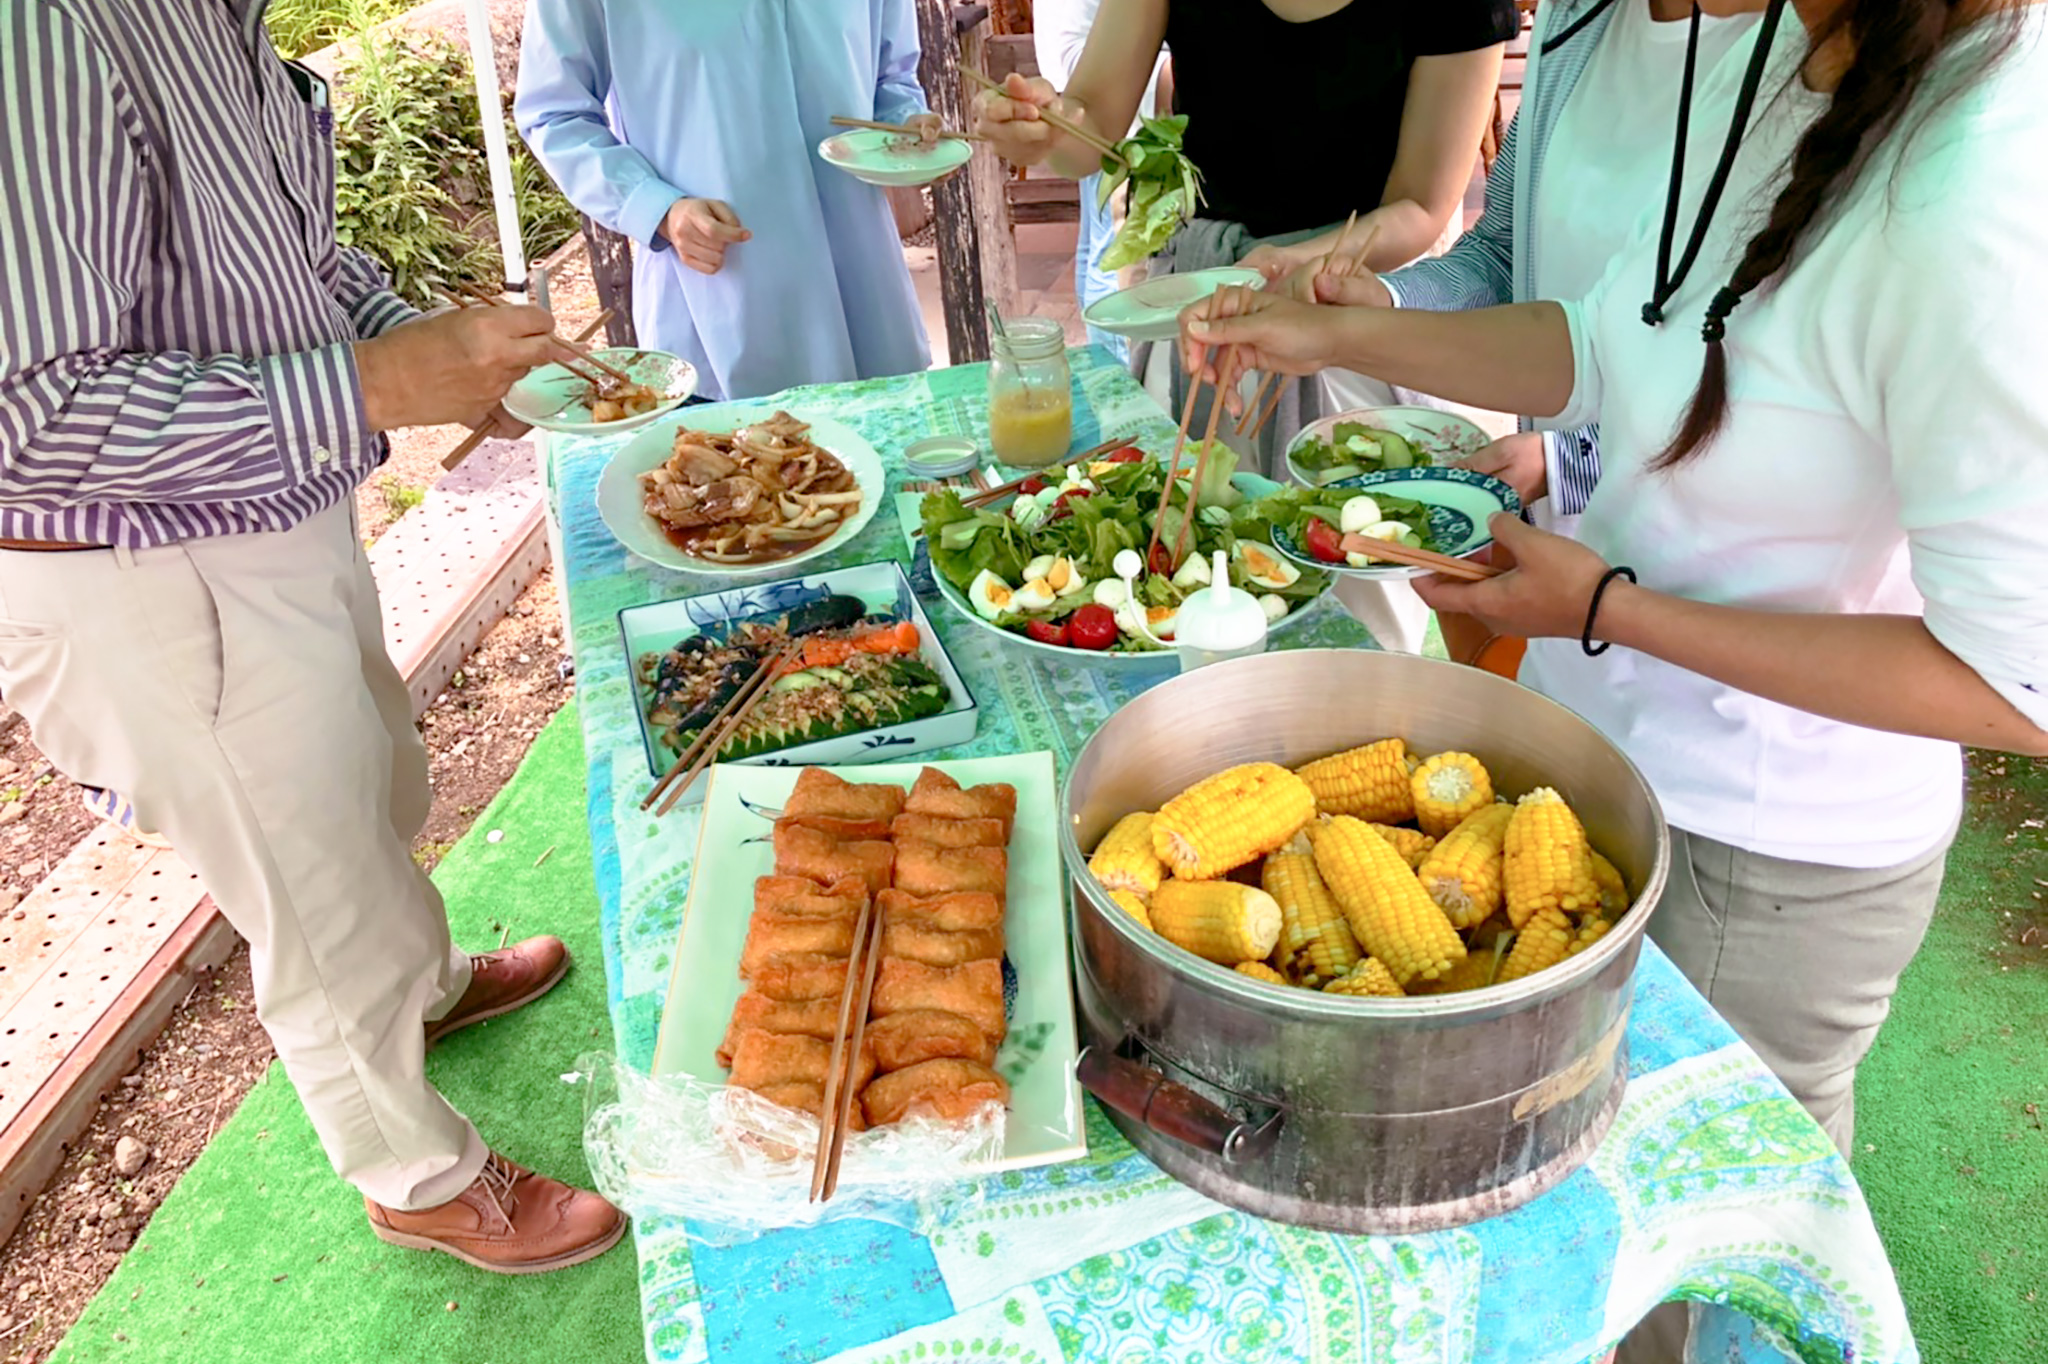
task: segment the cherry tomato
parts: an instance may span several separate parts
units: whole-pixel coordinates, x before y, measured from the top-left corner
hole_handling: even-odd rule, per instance
[[[1064,625],[1072,647],[1093,650],[1106,650],[1117,641],[1118,629],[1114,615],[1107,607],[1097,604],[1087,604],[1076,610]]]
[[[1137,462],[1145,458],[1145,452],[1134,446],[1126,446],[1116,450],[1104,457],[1104,462],[1118,464]]]
[[[1067,504],[1073,499],[1092,495],[1090,490],[1076,486],[1060,494],[1049,511],[1047,520],[1056,520],[1072,514],[1072,508]]]
[[[1322,518],[1312,516],[1307,519],[1304,535],[1305,544],[1310,554],[1321,562],[1346,563],[1346,554],[1342,547],[1343,536],[1337,528]]]
[[[1034,476],[1026,479],[1019,485],[1017,492],[1019,496],[1034,495],[1043,491],[1049,486],[1046,480],[1040,477]]]
[[[1171,576],[1175,570],[1171,548],[1162,541],[1152,547],[1148,561],[1148,571],[1161,576]]]
[[[1034,620],[1026,623],[1025,632],[1029,638],[1042,643],[1061,646],[1068,646],[1070,642],[1068,624],[1064,622]]]

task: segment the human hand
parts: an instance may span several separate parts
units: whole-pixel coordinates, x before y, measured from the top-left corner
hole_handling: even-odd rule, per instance
[[[666,214],[662,226],[662,234],[687,266],[707,275],[719,273],[728,245],[751,240],[751,235],[728,204],[717,199],[685,198],[677,201]]]
[[[394,327],[375,338],[357,342],[353,349],[368,424],[376,431],[457,422],[474,427],[484,422],[511,386],[532,369],[554,358],[553,319],[546,310],[526,304],[441,311]]]
[[[937,114],[927,112],[912,116],[905,125],[917,131],[922,146],[929,148],[937,145],[944,129],[943,121]]]
[[[1325,253],[1309,241],[1286,246],[1267,244],[1256,247],[1237,263],[1243,268],[1257,270],[1269,284],[1289,277],[1305,264],[1320,259]]]
[[[1228,410],[1238,412],[1243,404],[1237,381],[1246,370],[1254,370],[1300,376],[1315,373],[1334,363],[1338,340],[1338,310],[1313,306],[1277,294],[1225,288],[1182,311],[1180,318],[1182,359],[1188,373],[1215,384],[1224,394]]]
[[[1000,90],[982,90],[974,100],[970,131],[985,137],[1001,157],[1015,165],[1037,165],[1047,159],[1061,134],[1041,117],[1041,111],[1063,112],[1061,97],[1048,80],[1011,73]]]
[[[1463,467],[1502,479],[1515,489],[1525,507],[1547,495],[1547,472],[1542,433],[1533,432],[1516,432],[1493,442],[1458,463]]]
[[[1416,592],[1433,610],[1474,615],[1495,635],[1525,638],[1580,637],[1593,593],[1608,566],[1598,554],[1581,543],[1531,527],[1509,513],[1495,513],[1488,525],[1498,551],[1505,551],[1513,566],[1499,576],[1472,583],[1431,575],[1413,580]],[[1492,560],[1499,564],[1503,556],[1496,552]],[[1617,582],[1609,597],[1623,585]]]

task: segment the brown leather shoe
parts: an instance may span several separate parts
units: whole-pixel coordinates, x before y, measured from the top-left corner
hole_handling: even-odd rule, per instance
[[[548,992],[564,977],[569,965],[569,952],[559,938],[546,934],[525,940],[504,949],[472,956],[473,979],[457,1006],[445,1017],[427,1024],[427,1043],[430,1047],[447,1035],[469,1025],[508,1014]]]
[[[458,1197],[435,1208],[410,1212],[391,1209],[365,1199],[372,1232],[383,1242],[411,1249],[444,1252],[477,1268],[501,1274],[537,1274],[582,1263],[606,1252],[622,1238],[628,1222],[623,1213],[596,1193],[580,1190],[527,1170],[494,1152],[477,1179]]]

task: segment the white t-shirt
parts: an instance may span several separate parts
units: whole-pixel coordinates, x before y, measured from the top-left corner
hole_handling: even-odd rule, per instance
[[[1560,427],[1602,421],[1604,475],[1579,528],[1579,538],[1662,593],[1761,610],[1839,613],[1921,611],[1931,633],[2037,724],[2048,724],[2048,273],[2041,222],[2048,195],[2048,160],[2012,152],[2048,143],[2048,14],[2031,10],[2020,41],[1988,76],[1893,137],[1778,288],[1752,294],[1730,319],[1726,344],[1732,402],[1720,436],[1694,460],[1666,475],[1645,469],[1675,429],[1702,365],[1701,316],[1780,186],[1788,150],[1825,104],[1794,76],[1806,37],[1788,16],[1757,117],[1698,265],[1654,331],[1638,315],[1653,286],[1655,235],[1638,238],[1585,300],[1568,306],[1578,382]],[[1937,845],[1960,811],[1960,757],[1957,745],[1852,727],[1773,703],[1620,646],[1588,659],[1574,639],[1534,643],[1522,679],[1586,716],[1642,766],[1674,825],[1765,854],[1846,868],[1895,866]],[[1680,222],[1690,224],[1700,187],[1692,184]],[[1729,62],[1715,79],[1740,81],[1740,63]]]
[[[1532,235],[1537,297],[1549,299],[1578,299],[1595,286],[1645,216],[1660,213],[1669,179],[1676,116],[1690,29],[1689,20],[1657,21],[1651,17],[1649,0],[1620,0],[1584,72],[1575,84],[1553,128],[1536,185]],[[1744,37],[1754,33],[1758,15],[1747,13],[1723,18],[1703,17],[1695,86],[1703,84]],[[1728,101],[1695,99],[1692,143],[1718,142],[1726,123]],[[1740,44],[1745,58],[1752,47]]]

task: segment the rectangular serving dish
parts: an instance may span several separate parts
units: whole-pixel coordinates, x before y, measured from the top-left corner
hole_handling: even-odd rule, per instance
[[[629,676],[633,681],[636,713],[650,775],[659,779],[677,756],[663,746],[648,719],[649,696],[639,677],[637,662],[643,653],[666,650],[697,634],[726,632],[742,622],[774,620],[801,605],[837,594],[858,597],[872,610],[915,622],[922,641],[921,658],[943,678],[950,697],[946,710],[917,720],[804,743],[738,761],[746,764],[772,766],[841,765],[890,760],[970,741],[978,728],[978,702],[943,648],[900,565],[890,560],[624,609],[618,616]],[[684,805],[700,801],[707,781],[700,774],[680,800]]]

